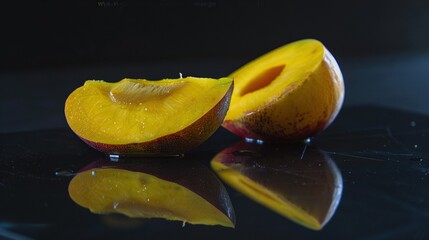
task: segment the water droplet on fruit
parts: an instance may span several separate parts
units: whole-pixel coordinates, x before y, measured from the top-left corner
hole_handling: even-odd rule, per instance
[[[255,114],[255,112],[249,112],[245,114],[245,116],[249,116],[253,114]]]
[[[91,173],[92,176],[96,176],[96,174],[95,170],[92,170]]]
[[[113,206],[114,210],[115,209],[118,207],[119,203],[117,202],[115,202]]]

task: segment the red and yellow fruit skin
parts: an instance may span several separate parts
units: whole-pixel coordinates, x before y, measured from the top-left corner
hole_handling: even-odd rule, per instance
[[[324,47],[324,56],[322,61],[315,71],[310,74],[305,80],[290,86],[284,91],[282,95],[274,99],[262,106],[257,110],[246,114],[237,119],[227,119],[223,122],[222,126],[237,135],[246,138],[258,139],[270,142],[278,142],[302,140],[310,137],[314,137],[330,125],[339,112],[342,106],[344,98],[344,83],[342,74],[336,61],[328,50]]]
[[[95,149],[105,153],[112,154],[131,155],[135,154],[140,155],[168,155],[181,154],[194,148],[209,138],[219,127],[224,119],[225,116],[228,109],[233,89],[233,83],[232,83],[225,95],[214,107],[198,120],[187,127],[173,134],[161,137],[148,142],[124,144],[119,145],[95,142],[83,138],[78,135],[84,142]]]

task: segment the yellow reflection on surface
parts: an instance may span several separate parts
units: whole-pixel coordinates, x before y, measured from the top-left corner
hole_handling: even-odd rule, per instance
[[[329,156],[316,148],[304,143],[272,146],[250,143],[242,141],[224,150],[216,155],[211,162],[212,167],[222,180],[240,192],[259,203],[292,220],[311,229],[319,230],[328,222],[334,213],[340,201],[343,187],[342,177],[336,165]]]
[[[135,218],[163,218],[169,220],[176,220],[193,224],[218,225],[229,227],[234,227],[235,221],[234,213],[230,199],[223,185],[209,169],[200,163],[186,159],[139,159],[133,162],[119,163],[107,161],[97,161],[86,167],[73,178],[69,185],[69,194],[72,200],[82,207],[88,208],[91,212],[101,214],[118,213]]]

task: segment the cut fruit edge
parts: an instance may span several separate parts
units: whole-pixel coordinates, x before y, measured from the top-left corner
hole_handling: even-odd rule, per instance
[[[268,106],[272,103],[296,90],[319,67],[322,62],[326,48],[317,40],[308,39],[287,44],[269,52],[244,65],[229,75],[235,79],[235,89],[232,97],[230,110],[225,119],[227,120],[236,119],[244,115],[250,114]],[[312,47],[317,54],[313,57],[310,53]],[[298,54],[302,54],[296,59],[302,59],[299,61],[291,58]],[[306,71],[299,71],[296,69],[306,69]],[[302,52],[298,52],[300,48],[304,48]],[[271,93],[267,99],[267,91]],[[312,56],[306,59],[306,55]],[[253,86],[251,85],[257,85],[261,87]],[[267,75],[270,79],[266,79]],[[246,94],[243,95],[243,90]]]
[[[219,79],[206,79],[209,80],[214,80],[205,91],[199,90],[200,98],[209,105],[202,105],[204,110],[199,109],[200,113],[194,113],[192,106],[197,102],[199,98],[191,99],[187,100],[189,106],[183,106],[186,104],[182,104],[181,108],[189,112],[190,115],[182,114],[190,117],[177,118],[177,114],[172,114],[175,116],[164,115],[155,113],[147,113],[147,115],[140,116],[142,111],[148,111],[147,107],[141,105],[142,110],[135,111],[127,109],[123,104],[113,101],[111,96],[107,92],[118,87],[121,82],[126,81],[142,81],[126,79],[116,83],[110,83],[89,80],[81,87],[72,92],[66,101],[65,113],[67,121],[72,129],[78,136],[91,142],[120,145],[145,142],[151,141],[177,132],[190,126],[202,116],[210,112],[217,103],[221,101],[233,84],[231,78],[223,78]],[[96,97],[94,103],[101,102],[96,98],[104,98],[103,102],[90,107],[100,112],[98,114],[100,121],[94,121],[91,112],[87,112],[82,105],[86,96],[81,97],[82,93],[78,92],[91,87],[90,84],[97,84],[110,85],[110,89],[104,91],[107,93],[100,93],[101,90],[87,90],[89,91],[96,92],[87,98]],[[152,122],[151,124],[154,131],[145,130],[150,129],[147,123],[138,124],[142,117]],[[178,79],[182,82],[188,79],[195,81],[199,81],[204,78],[199,78],[188,77],[188,78]],[[123,120],[121,137],[118,134],[119,130],[114,127],[120,124]],[[106,105],[113,104],[113,110],[109,109],[105,110],[102,108]],[[202,96],[207,96],[207,90],[213,92],[211,99]],[[159,118],[163,118],[166,126],[159,128],[162,122]],[[183,90],[181,94],[185,96],[186,91],[194,92],[190,87],[187,91]],[[88,107],[92,103],[90,98],[87,103]],[[109,117],[110,111],[116,112]],[[135,121],[131,125],[126,121]],[[129,108],[139,108],[134,105]],[[154,106],[159,106],[160,104],[156,103],[157,99]],[[101,114],[104,110],[107,114]],[[157,131],[161,132],[159,134],[155,133]],[[155,81],[145,81],[148,82],[157,82]],[[176,112],[181,109],[175,109]],[[167,81],[175,81],[173,80],[164,80]]]
[[[234,84],[232,83],[223,98],[208,112],[191,125],[177,132],[173,135],[164,136],[148,142],[124,144],[110,144],[90,141],[81,137],[77,134],[83,141],[92,147],[102,152],[118,157],[124,156],[145,157],[154,157],[165,156],[163,157],[179,156],[197,146],[210,137],[220,126],[228,109]],[[201,135],[201,128],[206,130],[205,135]],[[216,124],[212,124],[214,120]]]
[[[342,73],[337,62],[334,57],[330,52],[320,41],[312,39],[305,39],[282,46],[267,53],[244,65],[232,73],[229,77],[247,79],[243,81],[248,83],[244,84],[239,81],[235,81],[235,88],[232,97],[230,109],[225,117],[225,121],[231,122],[251,114],[261,111],[298,90],[304,84],[309,81],[316,70],[320,68],[322,64],[327,64],[329,72],[335,82],[335,87],[339,87],[342,89],[335,94],[340,93],[337,100],[342,103],[337,105],[332,115],[333,115],[328,125],[333,121],[340,110],[344,99],[344,82]],[[311,63],[306,63],[309,68],[298,76],[295,72],[300,72],[295,69],[293,72],[296,76],[290,77],[290,68],[294,66],[288,66],[284,59],[279,59],[276,55],[288,48],[299,46],[304,44],[313,44],[318,54],[312,58]],[[247,95],[240,96],[244,89],[252,88],[253,79],[263,78],[262,74],[268,72],[274,72],[274,77],[269,74],[274,79],[265,80],[270,83],[254,83],[257,84],[262,84],[263,87],[255,89]],[[276,92],[276,94],[270,94],[268,99],[265,94],[267,90],[261,91],[263,89],[270,89],[269,92]],[[286,84],[287,79],[295,78],[295,80]],[[272,66],[268,65],[273,62],[278,62]],[[241,77],[235,77],[235,75],[246,75]],[[252,69],[244,72],[243,71],[248,68]],[[249,71],[255,74],[245,73]],[[260,68],[264,71],[256,70]],[[285,74],[282,73],[286,71],[289,71]],[[299,58],[305,58],[304,55]],[[247,75],[254,76],[250,78]],[[287,76],[281,76],[282,74]]]

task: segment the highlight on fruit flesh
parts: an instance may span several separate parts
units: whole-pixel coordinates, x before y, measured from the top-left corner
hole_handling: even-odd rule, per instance
[[[311,39],[307,39],[288,44],[269,52],[238,69],[229,76],[234,79],[234,88],[229,109],[222,125],[227,129],[241,137],[276,142],[307,139],[316,135],[330,125],[337,115],[342,105],[344,97],[344,83],[341,71],[334,57],[324,46],[321,42]]]
[[[103,152],[114,154],[151,154],[158,155],[181,154],[195,147],[210,137],[221,124],[228,109],[233,86],[231,78],[214,79],[204,78],[186,77],[186,78],[152,81],[141,79],[124,79],[115,83],[110,83],[102,81],[89,80],[81,87],[72,92],[66,101],[65,108],[66,119],[71,129],[84,141],[91,146]]]
[[[212,168],[222,180],[238,191],[264,206],[301,225],[314,230],[319,230],[324,227],[334,214],[341,199],[343,186],[342,177],[340,172],[330,157],[314,147],[303,144],[292,144],[284,146],[254,144],[243,141],[218,153],[211,162]]]
[[[117,163],[106,161],[97,161],[83,169],[72,179],[69,185],[69,194],[72,200],[79,205],[89,209],[92,213],[103,214],[118,213],[133,218],[162,218],[168,220],[174,220],[192,224],[219,225],[227,227],[235,227],[235,216],[229,196],[219,179],[205,166],[189,159],[184,160],[167,159],[141,159],[135,162]]]

